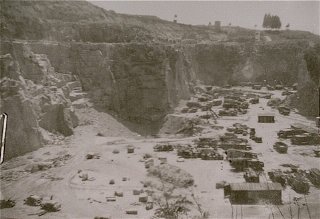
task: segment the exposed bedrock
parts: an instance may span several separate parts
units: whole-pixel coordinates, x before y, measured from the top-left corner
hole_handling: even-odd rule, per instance
[[[8,124],[6,145],[6,158],[10,158],[33,150],[43,145],[47,142],[43,136],[43,131],[47,131],[68,136],[73,134],[73,129],[77,124],[77,118],[71,105],[69,100],[65,97],[63,90],[70,78],[56,72],[45,55],[33,53],[28,45],[20,44],[14,44],[6,45],[2,44],[2,54],[0,58],[1,75],[0,82],[1,99],[0,110],[7,113],[9,117]]]

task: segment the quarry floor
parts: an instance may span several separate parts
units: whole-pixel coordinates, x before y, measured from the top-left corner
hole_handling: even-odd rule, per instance
[[[143,162],[139,162],[145,153],[150,153],[154,157],[164,156],[168,158],[168,163],[179,167],[188,172],[194,177],[195,185],[192,189],[202,208],[210,213],[209,218],[297,218],[298,207],[289,201],[294,197],[301,197],[300,218],[310,218],[306,207],[308,206],[312,218],[320,218],[320,190],[312,186],[308,195],[304,196],[296,193],[289,187],[283,190],[282,195],[283,205],[278,206],[264,205],[231,205],[228,199],[224,198],[223,189],[216,189],[216,183],[223,180],[229,182],[244,182],[243,172],[234,173],[226,160],[221,161],[193,159],[187,159],[183,162],[177,162],[176,152],[153,152],[153,146],[160,142],[187,143],[200,136],[212,137],[224,133],[226,128],[237,122],[244,124],[256,129],[256,135],[263,137],[263,143],[256,143],[250,140],[253,151],[259,154],[259,159],[265,163],[265,173],[272,169],[287,169],[279,165],[288,163],[298,165],[301,169],[320,168],[319,158],[313,157],[313,150],[317,146],[292,146],[289,141],[285,141],[289,144],[288,154],[280,154],[274,151],[272,146],[278,140],[277,133],[280,129],[289,128],[292,123],[298,122],[314,126],[313,122],[294,112],[287,116],[280,115],[278,111],[267,106],[267,100],[260,98],[259,104],[250,106],[247,114],[235,117],[219,117],[216,125],[224,126],[224,130],[212,130],[209,125],[214,123],[210,119],[202,133],[192,137],[185,137],[173,135],[162,135],[157,138],[143,137],[129,130],[108,114],[98,112],[92,109],[81,109],[77,112],[80,119],[80,126],[75,129],[75,134],[58,142],[54,145],[49,145],[27,154],[10,160],[1,166],[1,192],[3,197],[15,200],[17,205],[12,208],[1,209],[0,218],[92,218],[96,216],[118,218],[152,218],[154,210],[145,211],[145,206],[140,204],[137,197],[132,194],[132,189],[143,189],[142,183],[148,176]],[[40,207],[30,207],[22,203],[29,195],[37,195],[45,197],[53,196],[53,199],[61,203],[61,212],[48,213],[40,217],[34,214],[41,212]],[[25,171],[30,164],[62,156],[70,153],[71,158],[62,165],[57,167],[42,171],[31,173]],[[275,114],[276,123],[266,124],[257,123],[257,114],[263,112],[271,112]],[[124,192],[124,197],[117,197],[116,202],[106,202],[106,197],[112,196],[116,190]],[[88,152],[99,153],[100,159],[87,160],[85,157]],[[81,181],[78,175],[84,172],[88,174],[90,181]],[[128,209],[138,209],[138,215],[128,215],[124,212]],[[132,155],[127,153],[127,145],[135,145],[135,151]],[[185,105],[183,100],[174,113],[180,115],[180,109]],[[232,89],[244,89],[254,92],[267,92],[266,90],[258,91],[240,87]],[[205,112],[190,113],[186,116],[195,117]],[[267,174],[261,177],[261,181],[269,181]],[[280,91],[272,91],[273,95],[281,97]],[[289,204],[292,207],[293,217],[290,216]],[[116,180],[114,185],[108,184],[111,179]],[[120,153],[116,154],[112,153],[114,149],[118,149]],[[128,181],[122,181],[122,177],[127,177]],[[192,210],[189,219],[193,212],[196,216],[196,210]],[[213,110],[218,111],[221,107],[217,107]],[[99,132],[104,136],[96,136]],[[308,205],[304,205],[307,200]]]

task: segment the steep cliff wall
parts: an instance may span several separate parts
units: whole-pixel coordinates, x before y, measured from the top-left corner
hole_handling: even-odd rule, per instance
[[[43,130],[68,136],[73,134],[73,129],[77,124],[77,119],[71,106],[70,101],[66,98],[63,90],[72,79],[68,76],[57,73],[51,65],[46,55],[33,53],[27,44],[15,44],[1,42],[1,49],[0,59],[1,75],[0,79],[1,89],[1,97],[0,112],[6,112],[9,116],[9,120],[6,153],[5,159],[10,158],[38,148],[45,144],[48,139],[44,138],[42,130]],[[65,89],[67,94],[71,93]]]
[[[293,105],[298,108],[301,114],[314,117],[320,115],[319,108],[319,99],[320,77],[320,44],[316,44],[313,48],[309,48],[309,49],[305,51],[303,62],[302,62],[299,74],[299,84],[297,96],[293,101]]]
[[[185,99],[189,98],[190,83],[195,82],[195,75],[191,66],[184,53],[173,46],[131,43],[127,44],[87,43],[61,43],[25,42],[33,53],[38,53],[45,54],[53,68],[60,74],[74,76],[80,80],[83,91],[87,92],[90,99],[96,109],[109,112],[121,119],[136,125],[143,133],[143,129],[156,132],[166,114],[177,104],[180,99]],[[22,43],[16,42],[14,47],[18,48]]]
[[[240,66],[242,66],[246,59],[241,53],[242,48],[241,44],[235,43],[216,43],[214,44],[200,44],[196,45],[193,54],[193,61],[198,79],[208,84],[217,85],[223,85],[229,83],[234,74],[236,73]]]

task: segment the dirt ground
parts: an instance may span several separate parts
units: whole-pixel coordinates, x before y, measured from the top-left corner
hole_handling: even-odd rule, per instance
[[[260,160],[264,162],[265,173],[272,169],[287,169],[279,165],[287,163],[298,165],[300,169],[320,168],[319,158],[314,157],[312,150],[318,146],[292,146],[289,141],[284,141],[289,145],[288,154],[280,154],[273,150],[272,146],[278,140],[277,131],[284,128],[289,128],[291,124],[297,122],[311,126],[315,126],[313,122],[294,112],[287,116],[280,115],[278,111],[267,106],[267,99],[260,98],[259,104],[250,105],[247,114],[234,117],[220,117],[215,125],[224,126],[223,130],[215,130],[209,127],[215,123],[210,119],[203,125],[204,131],[192,137],[186,137],[164,134],[156,138],[144,137],[132,132],[118,122],[108,114],[96,112],[92,109],[84,109],[78,110],[81,125],[75,129],[75,133],[72,137],[61,139],[56,145],[49,145],[31,153],[12,159],[1,166],[1,193],[4,198],[10,198],[16,201],[16,205],[12,208],[1,209],[1,218],[39,218],[35,214],[41,211],[39,207],[31,207],[23,204],[23,200],[30,195],[38,195],[44,197],[53,196],[53,200],[58,201],[62,206],[60,211],[46,214],[41,218],[92,218],[96,216],[116,218],[152,218],[156,205],[153,210],[146,210],[145,205],[140,203],[137,196],[131,191],[143,189],[142,182],[148,178],[144,163],[140,161],[145,153],[149,153],[155,158],[163,156],[167,157],[168,163],[177,166],[194,176],[195,184],[192,188],[202,208],[210,213],[209,218],[298,218],[298,206],[292,203],[293,197],[300,197],[300,218],[319,218],[320,214],[320,190],[311,186],[309,194],[305,196],[298,194],[289,187],[282,191],[283,205],[278,206],[264,205],[231,205],[228,199],[224,198],[223,189],[216,189],[216,183],[223,180],[230,182],[244,182],[243,172],[236,173],[232,171],[228,161],[213,160],[187,159],[183,162],[177,162],[177,156],[175,151],[167,152],[153,152],[153,146],[160,142],[166,142],[187,144],[197,137],[202,136],[214,137],[225,132],[226,128],[237,122],[244,124],[256,129],[257,136],[261,136],[264,142],[259,144],[249,140],[252,150],[258,154]],[[30,173],[27,168],[34,163],[49,161],[56,158],[62,160],[57,166],[46,170]],[[276,123],[262,124],[257,122],[257,113],[270,112],[275,114]],[[273,96],[281,97],[281,91],[254,91],[249,88],[236,87],[232,89],[240,89],[252,92],[272,92]],[[107,202],[106,197],[114,196],[114,191],[123,192],[123,197],[116,197],[116,202]],[[97,153],[101,158],[87,160],[85,156],[89,153]],[[134,209],[138,210],[138,215],[128,215],[125,211],[129,209]],[[186,101],[181,101],[174,114],[181,115],[180,110]],[[134,145],[135,153],[127,154],[127,145]],[[196,117],[206,112],[188,113],[188,117]],[[88,173],[88,181],[82,181],[80,177],[84,173]],[[263,181],[270,181],[266,173],[259,179]],[[192,218],[192,214],[197,215],[194,208],[188,218]],[[218,112],[221,107],[214,107],[214,111]],[[116,182],[112,185],[108,183],[112,179]],[[113,153],[114,149],[120,150],[117,154]],[[294,216],[290,216],[290,205]],[[99,132],[103,136],[96,136]],[[124,176],[127,180],[123,181]]]

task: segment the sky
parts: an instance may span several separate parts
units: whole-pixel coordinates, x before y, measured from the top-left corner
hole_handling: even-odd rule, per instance
[[[264,14],[268,13],[279,16],[282,23],[282,27],[289,23],[290,25],[290,29],[297,30],[305,30],[320,35],[320,25],[319,21],[320,5],[320,0],[316,1],[100,1],[88,0],[96,5],[104,8],[108,10],[113,10],[118,13],[145,15],[154,15],[162,19],[173,21],[174,14],[178,14],[178,22],[188,24],[193,24],[195,25],[212,23],[217,20],[221,21],[223,25],[227,25],[230,23],[234,26],[239,26],[253,29],[256,24],[257,28],[261,28],[263,20]]]

